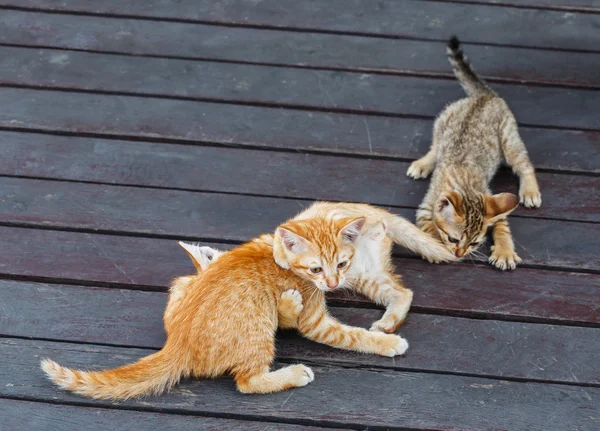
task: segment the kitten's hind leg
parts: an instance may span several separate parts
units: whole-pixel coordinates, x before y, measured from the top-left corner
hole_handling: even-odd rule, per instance
[[[519,197],[521,204],[529,208],[536,208],[541,206],[542,200],[541,195],[533,166],[530,160],[525,146],[519,134],[516,120],[512,118],[503,129],[502,134],[503,134],[501,142],[502,150],[507,163],[511,166],[520,179]]]
[[[300,364],[296,364],[279,369],[275,371],[269,371],[269,367],[265,366],[260,372],[254,373],[239,373],[235,375],[235,380],[239,391],[243,393],[263,393],[261,394],[283,391],[291,388],[304,386],[314,380],[314,374],[310,368]]]
[[[491,248],[492,253],[489,259],[489,263],[502,270],[513,270],[522,260],[517,254],[514,249],[514,245],[509,225],[507,219],[502,219],[494,224],[492,233],[494,244]]]
[[[360,293],[366,296],[378,304],[386,306],[386,310],[381,319],[373,323],[370,330],[391,333],[395,332],[404,321],[407,315],[412,302],[413,292],[403,286],[398,277],[386,273],[376,277],[360,280],[357,284],[355,290]]]
[[[432,148],[426,155],[412,163],[407,171],[407,175],[415,179],[427,178],[435,168],[435,152]]]

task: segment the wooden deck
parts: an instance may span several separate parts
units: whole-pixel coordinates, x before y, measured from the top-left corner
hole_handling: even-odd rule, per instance
[[[251,430],[372,429],[423,430],[598,431],[600,424],[600,0],[218,0],[95,1],[77,0],[0,0],[0,430],[153,430],[162,429]],[[70,366],[104,368],[124,364],[161,347],[164,341],[161,317],[170,280],[195,270],[175,240],[194,240],[225,249],[269,230],[316,199],[369,202],[411,218],[427,187],[404,176],[409,163],[427,151],[433,118],[448,103],[463,95],[445,58],[445,40],[458,34],[472,63],[513,108],[538,174],[544,201],[540,210],[518,209],[510,219],[523,265],[511,273],[500,273],[481,261],[436,266],[396,249],[396,267],[416,296],[411,315],[400,331],[412,344],[406,356],[393,359],[344,352],[309,342],[290,332],[279,335],[278,363],[307,363],[315,370],[316,381],[303,388],[266,396],[240,395],[229,378],[185,382],[168,395],[125,402],[94,401],[60,391],[43,377],[38,360],[47,356]],[[368,327],[382,312],[359,296],[333,295],[329,304],[344,322]],[[518,180],[505,170],[496,178],[495,190],[517,191]]]

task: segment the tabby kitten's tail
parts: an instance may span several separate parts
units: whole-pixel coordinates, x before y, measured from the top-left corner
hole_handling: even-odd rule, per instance
[[[394,214],[389,214],[389,216],[385,217],[384,222],[387,226],[387,235],[396,243],[410,250],[419,254],[429,261],[437,263],[442,262],[452,262],[457,260],[454,254],[432,236],[423,231],[407,220]]]
[[[493,90],[475,73],[462,51],[460,47],[460,43],[457,37],[453,36],[450,40],[447,47],[447,54],[455,75],[468,96],[478,96],[484,94],[494,94]]]
[[[67,368],[49,359],[44,359],[41,363],[41,368],[53,382],[62,388],[78,394],[98,399],[125,399],[152,394],[159,394],[176,384],[183,374],[164,349],[141,359],[135,363],[104,371],[84,371]]]

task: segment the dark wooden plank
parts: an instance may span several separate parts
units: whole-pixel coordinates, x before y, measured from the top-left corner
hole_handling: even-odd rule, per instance
[[[106,407],[100,408],[62,405],[6,399],[0,399],[0,408],[1,426],[3,430],[54,431],[76,430],[81,431],[116,430],[137,430],[144,431],[186,429],[194,429],[210,431],[232,430],[237,431],[266,431],[270,430],[297,431],[315,431],[324,429],[297,425],[252,421],[247,421],[197,416],[185,416],[168,414],[110,409]]]
[[[48,47],[145,55],[277,64],[290,66],[381,71],[389,73],[418,74],[453,77],[445,53],[445,42],[440,42],[353,36],[229,27],[169,22],[158,26],[152,21],[65,15],[54,15],[6,10],[0,16],[0,42],[25,46]],[[597,76],[598,54],[570,52],[557,53],[552,51],[496,46],[473,45],[466,47],[469,57],[479,73],[488,78],[513,82],[530,82],[562,85],[599,87]],[[65,67],[72,53],[52,56],[58,67]],[[85,36],[80,32],[85,27]]]
[[[222,101],[239,101],[247,103],[265,103],[271,105],[374,113],[390,115],[398,114],[432,117],[442,111],[446,104],[465,96],[457,82],[447,80],[392,76],[336,71],[320,71],[263,66],[132,57],[57,51],[36,51],[27,49],[3,48],[0,52],[0,57],[5,59],[0,65],[1,83],[50,87],[123,92],[148,95]],[[590,129],[600,129],[600,121],[595,114],[600,107],[600,92],[585,90],[519,86],[500,84],[494,86],[506,99],[521,123],[530,125]]]
[[[486,4],[502,6],[521,7],[526,7],[545,9],[552,9],[569,11],[590,12],[600,12],[600,2],[597,0],[516,0],[457,0],[462,3]]]
[[[495,316],[503,319],[548,320],[560,322],[595,325],[600,323],[600,312],[595,304],[600,293],[600,275],[521,268],[511,273],[502,273],[488,266],[464,265],[432,265],[418,259],[396,258],[397,273],[404,275],[405,284],[416,292],[414,305],[423,311],[446,312],[482,316]],[[133,288],[147,288],[164,291],[173,278],[195,272],[192,264],[174,240],[170,240],[0,227],[0,244],[4,257],[0,262],[0,273],[10,277],[61,280],[78,283],[86,283]],[[365,304],[365,299],[360,301],[338,296],[336,303],[354,305]],[[232,245],[205,242],[205,244],[224,249]]]
[[[52,137],[50,145],[40,145],[40,141],[19,137],[2,142],[0,174],[33,176],[73,180],[221,192],[254,194],[292,198],[346,201],[360,201],[386,206],[390,205],[416,208],[420,203],[428,185],[427,181],[416,181],[404,175],[410,163],[388,160],[355,158],[241,149],[132,142],[84,140]],[[592,192],[600,187],[600,177],[544,173],[538,174],[544,202],[540,209],[518,208],[514,216],[600,222],[600,196]],[[518,192],[518,178],[505,169],[492,184],[495,191]],[[594,230],[593,226],[581,226],[575,229]],[[18,180],[6,180],[7,184],[17,184]],[[59,188],[80,187],[60,184]],[[40,184],[40,190],[53,186]],[[235,174],[230,171],[230,166],[236,166]],[[18,185],[14,185],[13,192],[18,192]],[[34,195],[38,194],[34,188],[29,189]],[[26,194],[24,189],[18,194]]]
[[[383,372],[367,369],[354,369],[314,366],[315,381],[305,387],[275,394],[258,396],[245,396],[236,392],[231,378],[182,383],[170,393],[161,396],[115,403],[118,406],[150,410],[166,410],[183,414],[226,414],[232,418],[252,416],[261,420],[302,421],[307,424],[350,426],[354,428],[375,427],[388,428],[401,426],[407,429],[434,430],[445,429],[510,430],[545,431],[552,429],[596,430],[600,413],[600,389],[550,384],[510,382],[481,378],[420,373]],[[50,357],[61,363],[80,368],[106,368],[131,362],[151,352],[146,350],[10,339],[4,339],[0,345],[0,395],[39,400],[57,399],[91,406],[116,405],[110,402],[91,400],[60,391],[43,376],[38,367],[40,357]]]
[[[314,0],[303,2],[291,0],[264,0],[258,3],[241,0],[230,0],[216,3],[211,1],[180,0],[162,1],[158,3],[135,2],[124,5],[117,0],[90,3],[84,0],[56,1],[49,5],[47,0],[9,0],[0,4],[54,11],[74,11],[95,14],[123,15],[240,25],[255,25],[276,28],[290,28],[336,32],[444,40],[452,33],[456,33],[467,42],[598,51],[599,40],[595,15],[496,7],[492,6],[443,2],[426,2],[411,0],[386,0],[378,2],[375,6],[368,0]]]
[[[600,328],[579,328],[539,324],[478,320],[413,313],[399,332],[410,341],[411,348],[405,357],[391,361],[387,358],[339,350],[305,340],[290,330],[278,335],[278,359],[370,366],[394,369],[436,371],[495,377],[600,385],[600,364],[596,359],[600,353]],[[165,338],[162,327],[162,318],[166,297],[165,293],[27,283],[2,280],[0,284],[0,299],[6,310],[2,318],[2,335],[73,341],[148,348],[159,348],[164,344]],[[333,308],[332,313],[343,321],[355,326],[368,327],[381,316],[381,311],[350,308]]]
[[[0,127],[21,130],[26,129],[52,132],[81,133],[151,139],[172,139],[188,143],[208,142],[217,144],[312,150],[342,153],[391,156],[404,159],[420,157],[428,150],[432,121],[426,120],[388,118],[314,112],[186,101],[28,90],[0,88],[0,97],[7,102],[0,115]],[[551,169],[600,172],[600,145],[600,132],[573,132],[527,128],[522,128],[522,133],[534,164],[538,167]],[[0,149],[8,151],[16,141],[21,145],[27,142],[17,136],[7,141]],[[56,138],[31,137],[31,139],[48,141]]]

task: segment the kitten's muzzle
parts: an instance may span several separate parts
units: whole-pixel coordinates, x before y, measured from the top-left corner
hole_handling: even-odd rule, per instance
[[[338,287],[339,281],[335,279],[327,279],[326,281],[328,288],[332,290]]]
[[[459,258],[464,256],[466,253],[466,249],[462,248],[457,248],[455,251],[455,256]]]

